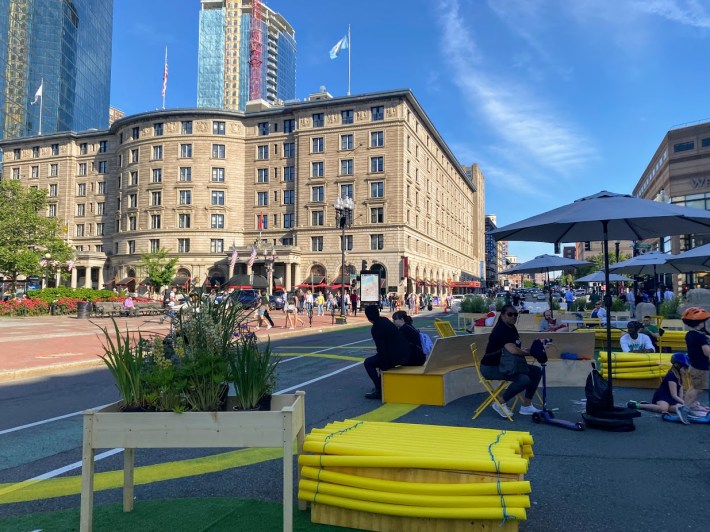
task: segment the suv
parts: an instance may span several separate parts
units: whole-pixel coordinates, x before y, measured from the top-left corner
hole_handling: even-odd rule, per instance
[[[258,306],[261,295],[259,291],[254,289],[243,289],[234,291],[231,295],[232,301],[238,303],[246,308],[255,308]]]

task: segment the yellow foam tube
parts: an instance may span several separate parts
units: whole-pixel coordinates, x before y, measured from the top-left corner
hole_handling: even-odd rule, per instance
[[[612,355],[612,361],[616,361],[620,362],[625,361],[647,361],[666,362],[670,361],[672,354],[668,353],[641,353],[619,352],[614,352]],[[602,362],[606,361],[607,357],[606,353],[602,353],[599,358]]]
[[[425,518],[454,519],[468,519],[501,521],[504,517],[504,508],[456,508],[422,507],[380,503],[368,501],[359,501],[331,495],[317,494],[299,489],[298,494],[299,499],[331,506],[385,515]],[[505,512],[508,518],[526,520],[526,512],[524,508],[506,507]]]
[[[664,374],[668,372],[668,368],[658,366],[632,367],[621,367],[613,366],[612,369],[612,373],[638,373],[649,372],[660,373]]]
[[[358,500],[391,504],[431,507],[443,507],[498,508],[504,505],[521,508],[530,508],[529,496],[523,495],[487,495],[479,496],[475,495],[469,496],[403,494],[395,492],[373,490],[314,481],[306,479],[302,479],[299,484],[299,490],[315,493],[319,495],[324,494]]]
[[[301,468],[301,477],[323,481],[333,484],[401,493],[440,495],[499,495],[525,494],[531,492],[531,486],[529,481],[505,481],[499,482],[443,483],[410,482],[381,479],[331,471],[307,466]]]
[[[523,458],[507,458],[494,463],[490,458],[480,459],[422,456],[352,456],[313,455],[300,455],[299,464],[303,466],[324,467],[364,467],[397,468],[446,469],[495,473],[526,474],[529,462]]]
[[[670,367],[671,365],[670,361],[660,361],[662,362],[654,361],[617,361],[612,363],[614,368],[625,367]],[[605,367],[606,365],[603,361],[600,367]]]
[[[305,440],[310,443],[328,446],[333,444],[352,445],[363,444],[369,448],[386,450],[392,449],[399,453],[411,453],[442,452],[446,449],[461,452],[487,452],[491,444],[490,440],[474,441],[444,442],[432,438],[428,439],[420,438],[411,435],[396,437],[390,435],[373,432],[365,432],[357,434],[344,432],[346,433],[334,433],[327,436],[321,435],[309,435]],[[494,447],[495,452],[520,454],[521,446],[518,442],[513,443],[504,440],[497,443]],[[402,442],[410,442],[409,447]]]
[[[460,447],[456,449],[437,447],[422,446],[416,449],[410,449],[402,448],[401,442],[378,442],[367,439],[344,441],[333,439],[326,442],[314,441],[306,439],[303,446],[304,451],[308,452],[335,455],[382,456],[410,456],[433,455],[448,455],[454,451],[467,456],[478,456],[490,458],[488,446],[482,446],[475,448]],[[495,459],[503,459],[520,456],[520,452],[504,447],[499,449],[497,445],[491,451]]]
[[[626,379],[630,380],[634,379],[661,378],[666,374],[664,373],[656,373],[647,372],[643,373],[621,374],[612,373],[612,377],[618,379]]]

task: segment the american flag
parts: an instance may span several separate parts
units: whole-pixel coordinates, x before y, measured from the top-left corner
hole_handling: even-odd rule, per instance
[[[168,74],[167,50],[167,47],[166,46],[165,57],[164,69],[163,78],[162,93],[162,97],[165,98],[167,86]]]
[[[257,251],[255,247],[253,245],[249,260],[248,261],[248,266],[251,267],[253,266],[255,260],[257,255]]]
[[[238,255],[237,249],[238,248],[234,247],[232,255],[230,261],[230,269],[232,269],[233,270],[237,261]]]

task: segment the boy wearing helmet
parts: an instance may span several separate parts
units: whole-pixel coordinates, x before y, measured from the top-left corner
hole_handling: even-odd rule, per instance
[[[686,342],[690,367],[688,371],[691,384],[685,395],[685,405],[691,405],[697,400],[699,392],[708,389],[708,379],[710,372],[710,346],[705,328],[705,321],[710,318],[710,314],[705,309],[698,307],[690,307],[683,312],[682,319],[683,323],[691,329],[686,335]],[[681,407],[685,414],[689,412],[688,406]]]
[[[675,353],[671,358],[672,367],[667,373],[658,389],[654,393],[651,404],[647,403],[640,403],[636,401],[629,401],[626,407],[646,410],[659,413],[675,412],[683,424],[689,424],[688,414],[684,406],[682,379],[682,372],[686,371],[689,365],[688,356],[684,353]]]

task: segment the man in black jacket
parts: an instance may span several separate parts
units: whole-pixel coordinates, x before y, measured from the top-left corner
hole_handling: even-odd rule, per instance
[[[379,371],[387,370],[397,366],[406,364],[409,357],[409,344],[395,324],[387,318],[380,316],[378,305],[370,305],[365,308],[365,315],[372,324],[371,332],[376,348],[376,354],[364,360],[364,366],[374,385],[374,389],[364,396],[369,399],[382,399],[382,385]]]

